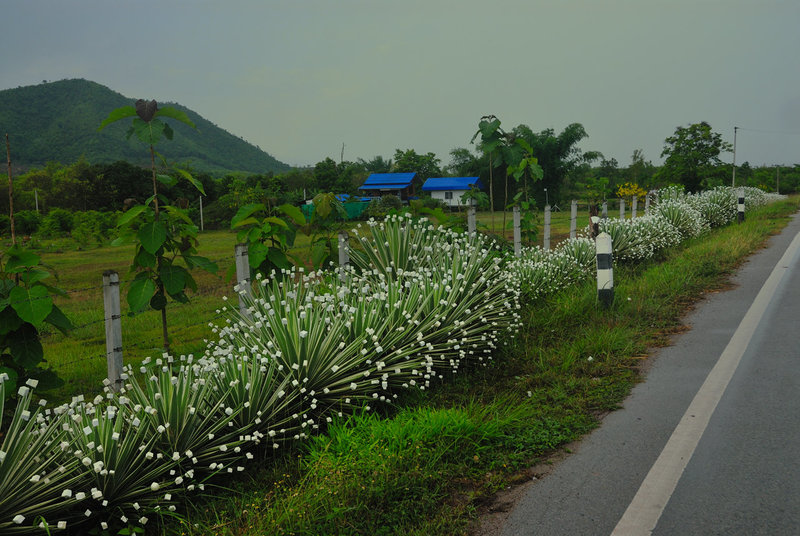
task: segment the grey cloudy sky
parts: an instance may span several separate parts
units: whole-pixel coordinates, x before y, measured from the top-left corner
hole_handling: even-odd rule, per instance
[[[131,97],[181,102],[227,130],[261,147],[278,159],[294,165],[313,164],[329,155],[337,160],[344,142],[345,159],[391,157],[397,148],[436,153],[447,164],[451,148],[468,146],[481,115],[495,114],[507,129],[525,123],[535,131],[581,122],[590,136],[580,144],[628,166],[633,149],[642,149],[646,158],[658,164],[664,140],[679,126],[706,120],[730,142],[738,125],[737,163],[767,164],[800,162],[800,8],[799,0],[527,0],[396,0],[196,1],[160,0],[1,0],[0,7],[0,89],[66,78],[87,78]]]

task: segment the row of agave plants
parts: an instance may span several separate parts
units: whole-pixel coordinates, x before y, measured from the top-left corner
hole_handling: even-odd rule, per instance
[[[566,241],[552,252],[530,247],[518,259],[493,249],[482,235],[458,234],[406,216],[393,216],[355,230],[362,247],[353,250],[351,266],[332,271],[258,275],[251,291],[239,290],[248,304],[246,312],[222,307],[228,314],[224,325],[212,326],[216,337],[202,356],[160,357],[126,369],[124,389],[116,393],[108,387],[91,401],[78,396],[70,403],[50,409],[44,401],[34,402],[34,380],[18,389],[18,404],[0,430],[0,533],[17,534],[97,527],[102,534],[128,525],[141,526],[160,516],[178,515],[179,504],[219,475],[244,471],[244,461],[304,439],[338,416],[392,402],[408,389],[426,389],[435,381],[470,367],[489,363],[497,347],[507,343],[519,328],[521,302],[554,292],[588,275],[594,266],[594,242],[584,237]],[[604,220],[600,226],[612,235],[617,259],[637,260],[736,217],[736,200],[731,189],[719,189],[693,197],[666,190],[651,215],[633,220]],[[750,207],[767,202],[770,197],[759,190],[747,190]],[[7,383],[0,375],[0,416]]]

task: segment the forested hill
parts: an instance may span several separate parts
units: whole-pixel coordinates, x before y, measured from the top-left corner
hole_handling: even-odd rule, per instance
[[[12,163],[19,170],[23,171],[33,166],[41,166],[50,161],[70,163],[84,156],[89,163],[107,163],[124,160],[134,164],[149,165],[149,151],[133,137],[127,141],[125,135],[131,121],[120,121],[98,132],[97,128],[113,109],[134,103],[137,98],[129,98],[97,83],[81,79],[72,79],[0,91],[0,135],[8,134],[10,139]],[[286,171],[291,168],[255,146],[220,128],[188,108],[175,103],[159,103],[159,107],[171,106],[185,111],[198,128],[193,129],[178,122],[168,120],[175,131],[174,140],[162,142],[157,148],[168,161],[190,166],[195,170],[218,174],[234,171],[257,173]]]

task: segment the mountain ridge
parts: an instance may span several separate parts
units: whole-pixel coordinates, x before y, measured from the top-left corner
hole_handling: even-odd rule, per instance
[[[0,134],[9,133],[12,163],[17,170],[24,171],[33,167],[40,167],[51,161],[71,163],[82,157],[92,163],[110,163],[121,159],[138,165],[149,166],[149,152],[133,137],[127,141],[128,120],[113,124],[98,132],[97,128],[113,109],[132,104],[136,101],[98,83],[83,79],[67,79],[29,86],[0,90]],[[168,120],[175,131],[174,139],[159,144],[156,148],[167,160],[192,169],[219,175],[234,172],[262,173],[287,171],[292,168],[252,144],[219,127],[189,108],[178,103],[158,102],[160,107],[171,106],[185,112],[198,128],[193,129],[178,122]]]

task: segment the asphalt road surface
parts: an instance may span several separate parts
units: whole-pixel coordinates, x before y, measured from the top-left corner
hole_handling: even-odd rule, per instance
[[[606,416],[601,427],[580,443],[578,448],[543,479],[530,486],[512,510],[501,529],[504,536],[531,535],[800,535],[800,216],[796,216],[783,232],[770,240],[769,247],[752,256],[733,279],[736,288],[706,297],[686,320],[691,329],[673,340],[674,344],[659,351],[645,381],[636,386],[622,409]]]

